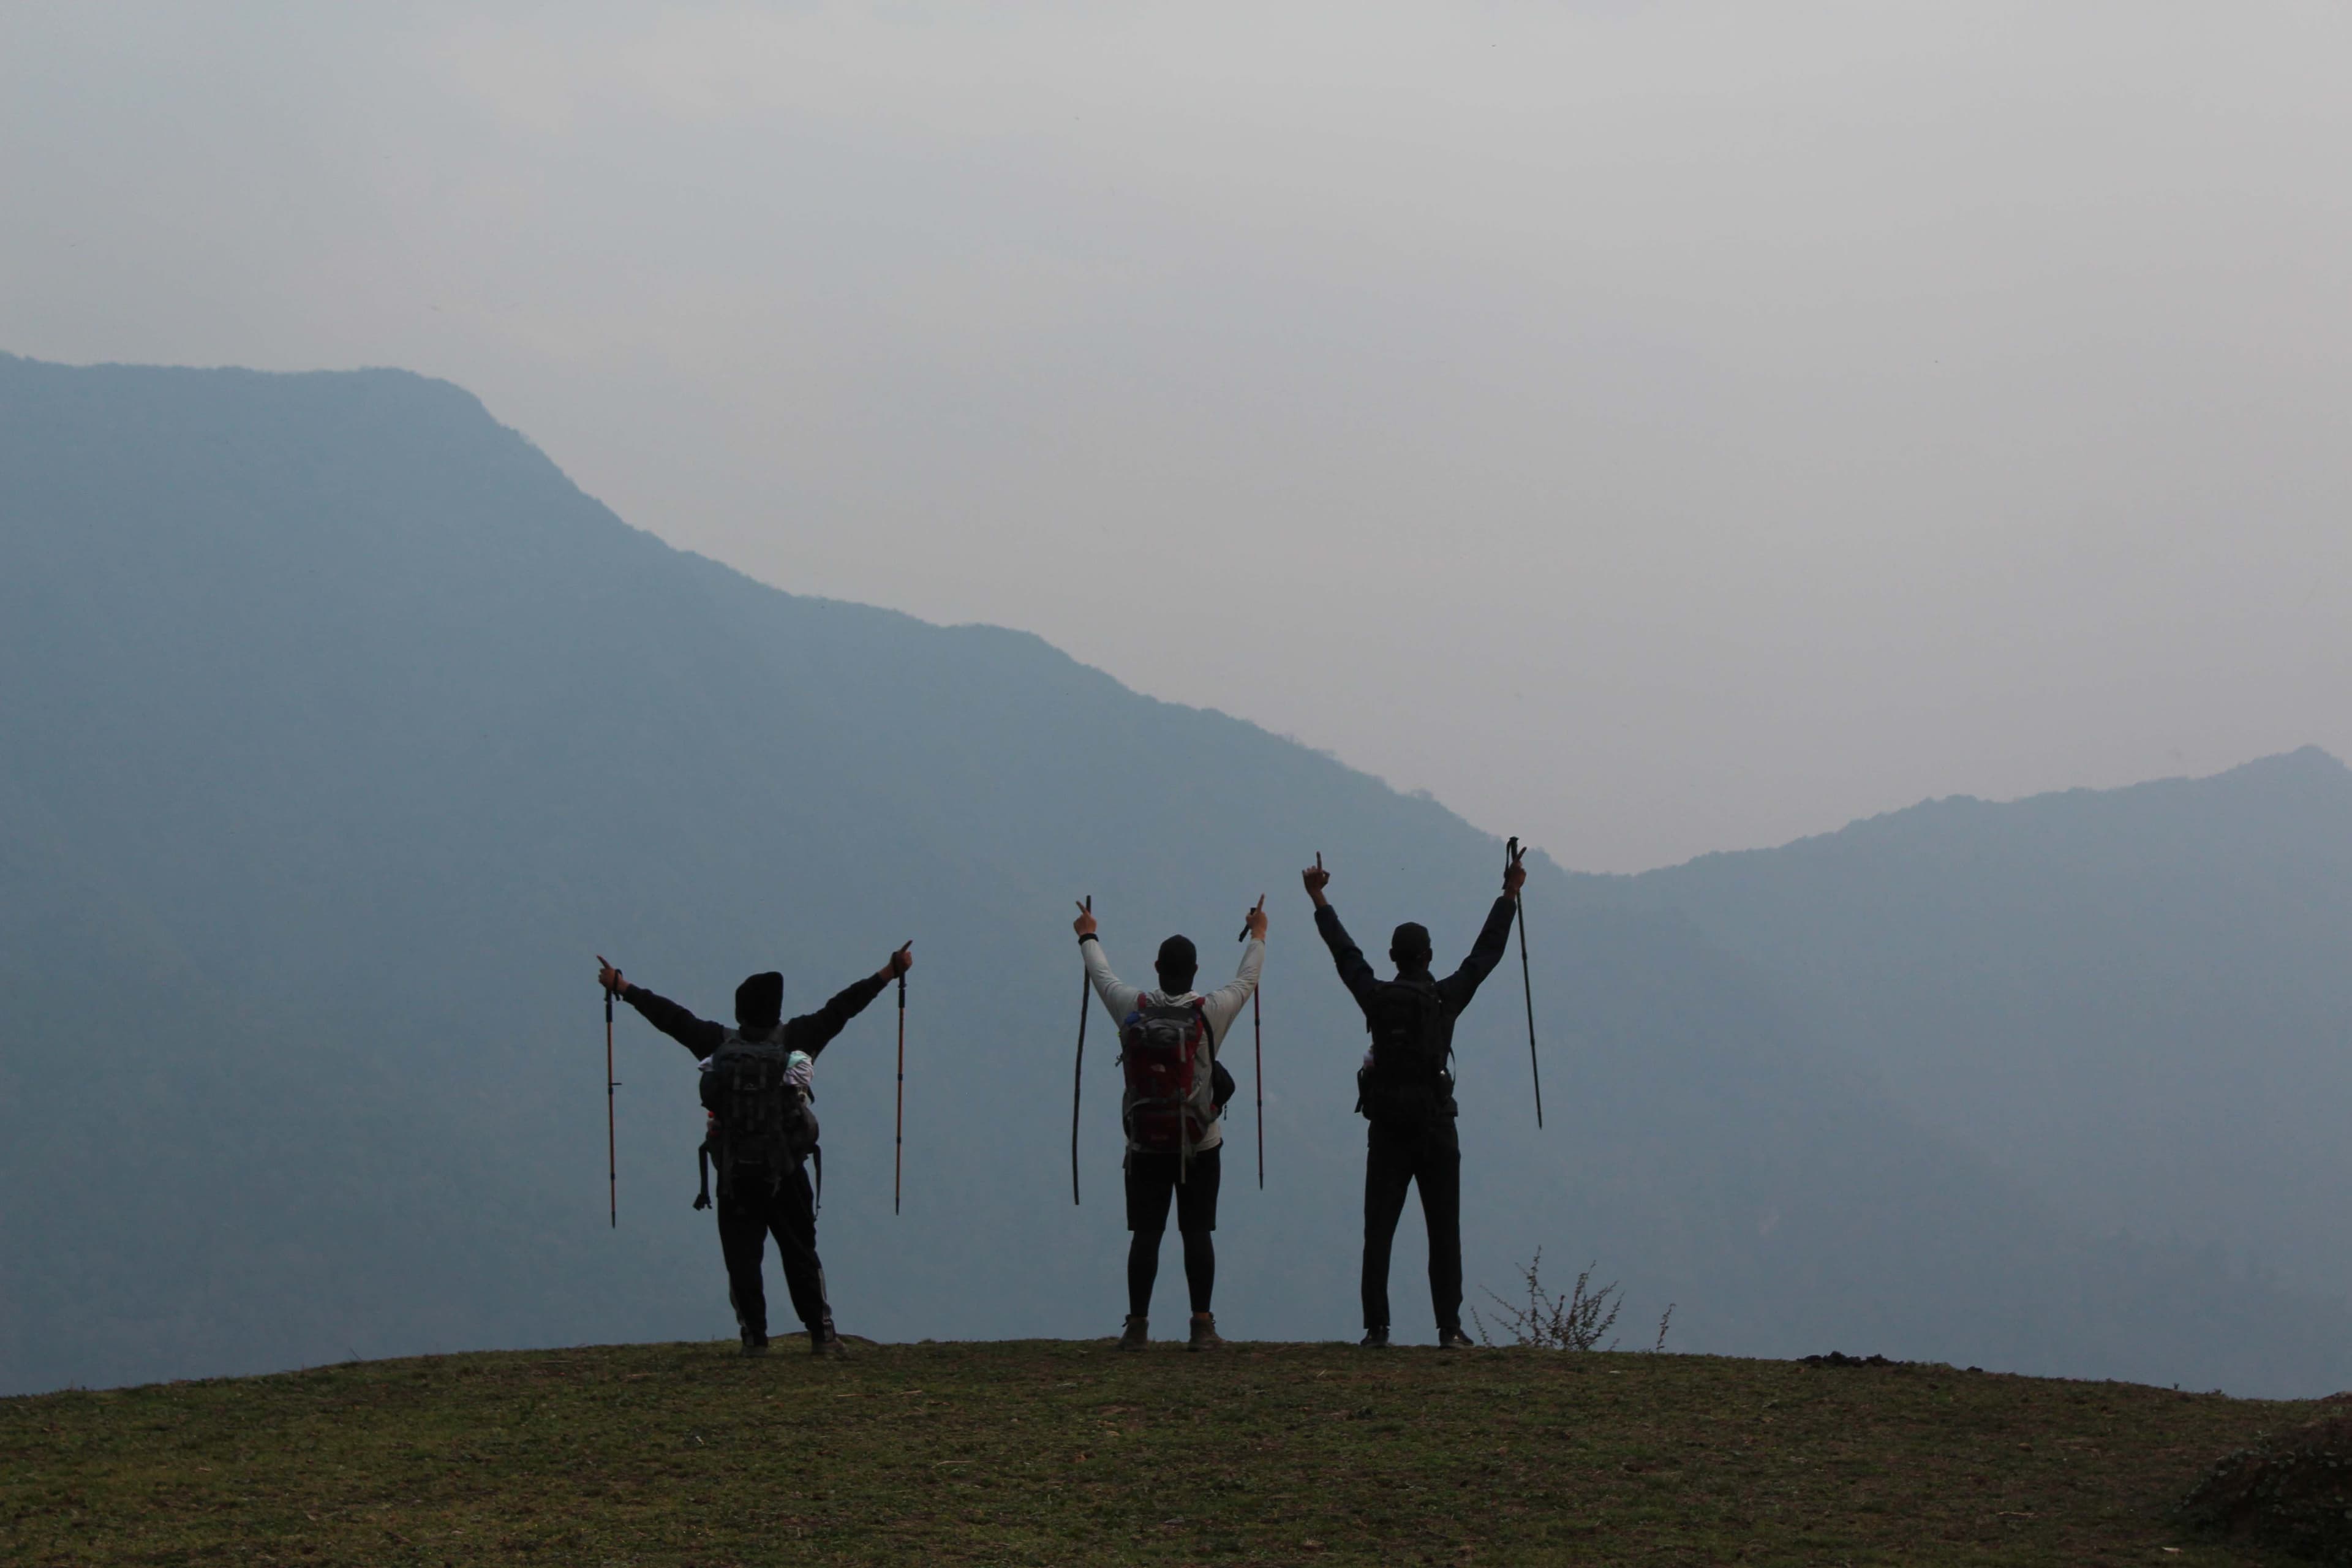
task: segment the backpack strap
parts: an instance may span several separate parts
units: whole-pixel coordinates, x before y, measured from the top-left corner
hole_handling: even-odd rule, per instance
[[[699,1211],[709,1208],[711,1205],[709,1187],[709,1165],[710,1147],[709,1141],[707,1137],[698,1150],[698,1162],[699,1172],[699,1192],[692,1205],[693,1209]]]
[[[1191,1132],[1192,1101],[1198,1055],[1202,1047],[1210,1049],[1213,1068],[1214,1039],[1202,1000],[1196,996],[1190,1005],[1196,1033],[1185,1054],[1182,1094],[1177,1110],[1180,1158],[1179,1184],[1188,1181],[1190,1161],[1194,1152],[1194,1142]]]

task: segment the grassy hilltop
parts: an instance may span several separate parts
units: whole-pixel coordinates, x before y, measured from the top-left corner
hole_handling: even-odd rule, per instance
[[[1334,1345],[1253,1344],[1213,1357],[1116,1354],[1107,1342],[890,1345],[824,1364],[780,1344],[772,1358],[745,1362],[727,1344],[661,1344],[347,1363],[290,1374],[0,1400],[0,1560],[15,1565],[212,1563],[2251,1563],[2273,1559],[2179,1532],[2166,1513],[2215,1457],[2309,1414],[2305,1405],[1912,1366],[1858,1369],[1672,1355],[1403,1350],[1380,1356]]]

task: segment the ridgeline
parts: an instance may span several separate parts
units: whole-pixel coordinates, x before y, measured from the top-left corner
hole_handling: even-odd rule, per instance
[[[1457,959],[1493,894],[1504,844],[1444,809],[1225,714],[1150,700],[1027,636],[779,593],[628,526],[460,389],[394,371],[314,374],[48,365],[0,354],[0,1391],[21,1393],[473,1349],[697,1339],[730,1323],[710,1220],[689,1210],[703,1123],[689,1058],[633,1017],[617,1032],[619,1228],[607,1225],[606,1072],[593,956],[709,1015],[747,973],[782,969],[793,1013],[917,940],[908,1025],[903,1214],[895,1214],[892,1020],[870,1010],[824,1057],[824,1258],[839,1321],[886,1340],[1075,1338],[1115,1330],[1122,1309],[1118,1081],[1098,1033],[1079,1129],[1087,1201],[1068,1205],[1073,898],[1092,894],[1108,953],[1132,974],[1171,931],[1192,933],[1215,977],[1242,910],[1268,893],[1264,1192],[1232,1183],[1219,1213],[1219,1321],[1257,1340],[1354,1336],[1365,1130],[1352,1110],[1362,1022],[1310,928],[1297,868],[1322,851],[1360,940],[1416,919]],[[1675,1309],[1678,1348],[1780,1357],[1840,1346],[2004,1369],[2303,1396],[2352,1384],[2345,1187],[2352,773],[2315,754],[2192,785],[1898,815],[1866,831],[1648,879],[1577,876],[1538,856],[1528,889],[1548,1127],[1536,1129],[1517,975],[1496,981],[1457,1029],[1467,1294],[1507,1286],[1537,1252],[1623,1282],[1629,1322]],[[1419,1223],[1407,1216],[1392,1270],[1400,1331],[1426,1331]],[[1257,1086],[1245,1079],[1230,1132],[1255,1142]]]
[[[1116,1353],[1108,1341],[858,1346],[838,1364],[792,1352],[790,1340],[762,1361],[740,1358],[731,1343],[621,1346],[345,1363],[278,1375],[0,1400],[0,1558],[13,1564],[336,1562],[341,1564],[891,1563],[2260,1563],[2277,1559],[2185,1531],[2171,1511],[2214,1458],[2305,1417],[2312,1408],[2118,1384],[2046,1381],[1923,1364],[1833,1367],[1696,1356],[1247,1344],[1209,1359],[1165,1343],[1145,1356]]]

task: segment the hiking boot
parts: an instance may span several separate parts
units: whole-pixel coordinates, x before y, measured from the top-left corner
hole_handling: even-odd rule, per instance
[[[1124,1329],[1117,1348],[1124,1352],[1140,1352],[1149,1349],[1148,1318],[1130,1315],[1125,1319]]]
[[[1457,1326],[1443,1329],[1438,1336],[1438,1345],[1441,1350],[1475,1349],[1477,1345]]]
[[[1213,1313],[1196,1313],[1192,1317],[1187,1349],[1192,1352],[1205,1352],[1223,1348],[1226,1342],[1217,1334]]]
[[[765,1355],[769,1349],[769,1341],[765,1335],[755,1335],[747,1331],[741,1335],[741,1354],[747,1357]]]
[[[845,1346],[831,1322],[827,1321],[811,1333],[811,1353],[820,1357],[843,1358],[845,1354]]]
[[[1385,1327],[1369,1328],[1360,1342],[1360,1348],[1373,1349],[1391,1349],[1390,1331]]]

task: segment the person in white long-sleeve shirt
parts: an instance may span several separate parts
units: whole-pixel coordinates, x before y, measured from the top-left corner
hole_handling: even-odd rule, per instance
[[[1120,1030],[1123,1056],[1130,1034],[1153,1017],[1180,1017],[1188,1010],[1200,1021],[1196,1080],[1210,1086],[1198,1110],[1181,1112],[1180,1147],[1171,1149],[1151,1130],[1148,1102],[1139,1100],[1131,1072],[1121,1111],[1129,1137],[1124,1173],[1127,1217],[1132,1236],[1128,1261],[1129,1310],[1119,1348],[1139,1351],[1148,1348],[1148,1312],[1171,1199],[1176,1209],[1192,1310],[1189,1350],[1206,1351],[1221,1346],[1212,1310],[1214,1273],[1213,1235],[1221,1170],[1222,1112],[1233,1082],[1215,1059],[1225,1036],[1256,989],[1264,960],[1266,921],[1262,907],[1250,912],[1238,973],[1231,984],[1205,995],[1192,990],[1198,954],[1190,940],[1178,934],[1162,943],[1155,962],[1159,987],[1145,991],[1120,982],[1100,948],[1094,914],[1084,907],[1074,924],[1089,979],[1097,996]]]

